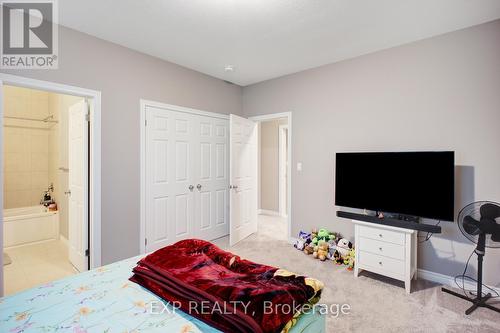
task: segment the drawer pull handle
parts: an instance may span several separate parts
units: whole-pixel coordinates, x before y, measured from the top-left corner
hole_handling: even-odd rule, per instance
[[[382,262],[379,262],[379,265],[382,265]]]
[[[384,236],[382,234],[378,234],[380,235],[378,236],[382,238]]]
[[[379,250],[382,251],[382,247],[379,247]]]

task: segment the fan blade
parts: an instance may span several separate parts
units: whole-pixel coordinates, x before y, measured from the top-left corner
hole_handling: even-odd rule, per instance
[[[487,234],[492,234],[496,232],[497,230],[498,225],[495,220],[493,220],[485,218],[481,218],[481,220],[479,223],[479,227],[481,231]]]
[[[495,227],[493,229],[491,237],[492,241],[499,242],[500,242],[500,224],[496,224],[495,222]]]
[[[485,218],[488,219],[494,220],[499,217],[500,217],[500,206],[494,204],[488,203],[483,205],[482,205],[480,209],[481,219]]]
[[[471,235],[477,235],[481,232],[479,226],[479,222],[469,215],[468,215],[464,218],[463,223],[463,227],[466,232]]]

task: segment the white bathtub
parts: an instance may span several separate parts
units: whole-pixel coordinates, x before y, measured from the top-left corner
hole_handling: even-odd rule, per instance
[[[39,242],[59,238],[59,220],[57,212],[48,212],[46,207],[40,205],[38,206],[26,207],[18,208],[4,209],[3,216],[4,247],[9,247]]]

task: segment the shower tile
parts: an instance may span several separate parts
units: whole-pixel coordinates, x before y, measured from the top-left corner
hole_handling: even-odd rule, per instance
[[[31,154],[31,171],[36,172],[48,172],[49,168],[49,158],[48,153],[36,153],[36,152]]]
[[[48,183],[48,173],[47,171],[45,172],[32,172],[32,176],[31,187],[34,190],[46,190],[49,184]]]
[[[12,191],[31,190],[31,174],[28,172],[13,172],[5,174],[4,181],[4,191],[8,192]]]
[[[42,133],[38,133],[34,134],[31,135],[31,152],[43,153],[47,153],[47,155],[49,150],[48,147],[48,132],[43,133],[42,131]]]

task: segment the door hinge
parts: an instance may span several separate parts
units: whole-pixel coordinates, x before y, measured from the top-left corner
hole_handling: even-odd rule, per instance
[[[145,119],[145,126],[147,126],[147,119]]]
[[[87,258],[90,254],[89,249],[86,249],[85,251],[85,255]]]
[[[147,246],[148,242],[146,237],[144,242],[145,244],[145,246]]]

